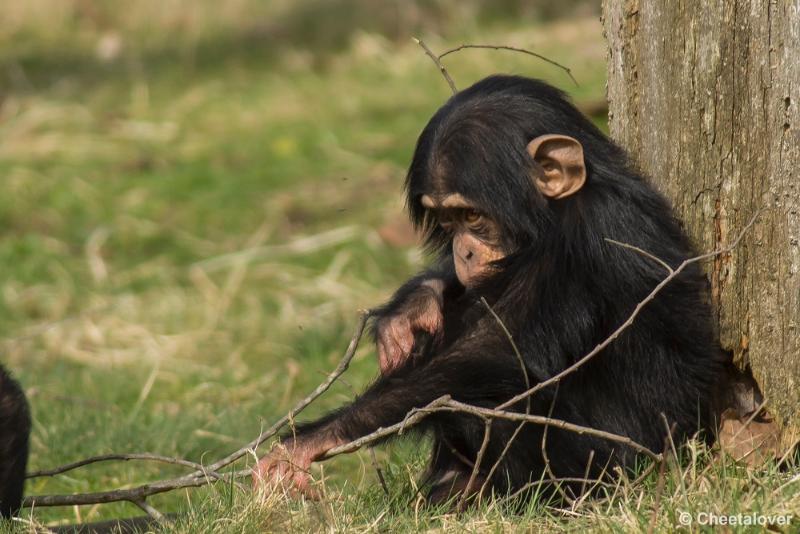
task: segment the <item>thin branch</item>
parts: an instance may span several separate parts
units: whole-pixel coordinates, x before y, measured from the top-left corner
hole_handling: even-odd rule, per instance
[[[411,410],[402,421],[388,427],[382,427],[373,432],[351,442],[328,450],[319,460],[326,460],[338,455],[353,452],[365,446],[395,434],[401,434],[406,427],[412,426],[424,418],[431,413],[439,410],[445,406],[451,399],[449,394],[438,398],[422,408]]]
[[[428,57],[433,61],[448,84],[453,94],[458,92],[456,85],[443,64],[441,63],[440,58],[435,55],[422,40],[415,37],[412,37],[413,41],[417,44],[422,47]]]
[[[565,376],[574,372],[602,350],[631,325],[644,306],[655,298],[658,293],[690,264],[731,252],[739,243],[763,210],[758,210],[734,241],[728,246],[685,260],[654,288],[648,296],[638,304],[627,320],[604,341],[570,367],[493,409],[478,407],[452,400],[448,395],[442,396],[422,408],[411,410],[401,422],[386,428],[381,428],[352,442],[330,450],[320,460],[356,450],[363,446],[402,432],[431,413],[439,411],[449,411],[471,414],[488,421],[498,419],[551,426],[582,435],[590,435],[625,445],[657,462],[664,458],[664,454],[657,454],[628,437],[543,416],[504,411],[509,407],[530,397],[543,388],[558,382]],[[147,497],[177,489],[203,486],[216,481],[230,481],[251,476],[251,469],[245,469],[219,475],[219,470],[254,450],[277,432],[330,387],[335,380],[346,371],[355,353],[370,313],[366,311],[361,313],[360,321],[343,357],[336,369],[309,395],[297,403],[292,410],[246,446],[208,466],[182,460],[151,455],[118,455],[136,459],[146,459],[197,468],[195,472],[185,476],[157,481],[130,488],[100,492],[66,495],[42,495],[25,497],[22,507],[37,507],[95,504],[128,501],[141,506]],[[50,476],[101,460],[96,457],[57,468],[38,472],[34,476]],[[653,462],[633,483],[640,483],[656,467]]]
[[[704,254],[685,260],[656,286],[644,299],[638,303],[631,314],[615,331],[588,353],[576,362],[559,373],[501,404],[496,409],[503,410],[547,387],[558,382],[568,375],[579,369],[598,354],[620,336],[627,328],[631,326],[643,308],[653,300],[661,291],[665,287],[685,269],[690,265],[719,255],[731,252],[738,244],[754,223],[763,210],[757,210],[748,223],[732,243],[726,246]]]
[[[353,452],[364,446],[375,442],[397,433],[421,420],[428,415],[435,412],[446,411],[470,414],[485,419],[499,419],[543,425],[547,424],[559,429],[574,432],[580,435],[588,435],[623,444],[656,461],[660,460],[661,456],[628,437],[601,430],[575,424],[562,420],[536,415],[505,411],[475,406],[456,401],[446,395],[438,398],[422,408],[412,410],[411,415],[399,423],[375,431],[349,443],[330,449],[320,460],[328,459],[341,454]]]
[[[58,467],[31,472],[26,475],[26,479],[31,479],[41,477],[50,477],[92,464],[107,461],[129,461],[134,460],[158,462],[187,467],[206,473],[216,478],[221,476],[217,473],[206,469],[202,464],[184,459],[170,457],[148,453],[131,453],[127,454],[109,454],[96,456],[63,465]]]
[[[749,415],[747,419],[742,425],[734,434],[730,439],[730,443],[735,443],[741,433],[749,427],[755,419],[757,417],[762,413],[762,410],[767,406],[768,399],[765,397],[755,410]],[[690,481],[689,488],[690,489],[708,473],[712,468],[716,467],[716,463],[708,461],[704,468]],[[720,448],[720,453],[725,454],[725,451],[722,447],[721,443],[718,440],[717,444]],[[777,465],[781,465],[779,461]]]
[[[510,332],[504,323],[489,304],[484,297],[481,297],[481,301],[496,321],[506,336],[513,349],[519,364],[526,385],[526,389],[530,389],[530,380],[527,367],[523,358]],[[529,413],[530,405],[530,397],[527,402],[527,408],[526,413]]]
[[[259,446],[279,432],[282,427],[292,420],[317,398],[325,392],[348,368],[351,361],[354,356],[367,322],[372,312],[366,309],[360,313],[360,318],[350,342],[342,359],[333,372],[310,394],[297,403],[293,409],[256,438],[245,446],[224,458],[210,465],[208,469],[215,471],[234,462]]]
[[[250,469],[223,474],[219,479],[211,479],[207,477],[197,477],[190,475],[143,484],[132,488],[121,489],[98,492],[62,495],[38,495],[25,497],[22,504],[23,508],[66,506],[109,503],[124,501],[134,502],[154,495],[179,489],[204,486],[210,483],[218,481],[229,481],[231,477],[235,479],[250,475]]]
[[[525,383],[526,390],[531,388],[530,381],[527,367],[521,354],[510,332],[504,323],[489,304],[483,296],[480,300],[494,318],[506,336],[513,349],[519,364]],[[491,468],[481,489],[482,494],[513,444],[517,437],[524,427],[526,423],[522,422],[516,428],[508,440],[499,456]],[[525,413],[529,415],[531,406],[531,398],[526,399],[526,408]]]
[[[382,470],[378,461],[376,457],[374,449],[370,447],[370,451],[369,449],[372,464],[375,470],[380,484],[383,491],[386,496],[389,496],[389,490],[384,477]]]
[[[459,511],[465,510],[466,501],[474,485],[478,475],[482,462],[490,441],[492,423],[492,419],[486,419],[485,424],[483,440],[479,450],[469,478],[466,486],[460,496],[456,509]],[[482,484],[478,495],[480,499],[480,491],[482,491],[485,484]]]
[[[564,501],[572,506],[575,504],[575,500],[566,494],[566,492],[559,484],[555,483],[557,478],[551,468],[549,456],[546,450],[546,447],[548,431],[550,425],[546,423],[543,430],[541,443],[540,445],[542,457],[544,461],[544,469],[550,480],[554,483],[554,487]],[[558,393],[559,386],[557,383],[555,390],[548,412],[547,418],[551,420]]]
[[[576,510],[585,499],[588,494],[585,483],[582,483],[581,488],[579,494],[579,498],[573,504],[572,509]],[[584,474],[584,480],[588,479],[595,454],[595,450],[591,448],[587,461],[587,463]],[[593,489],[594,485],[590,490]]]
[[[567,74],[576,86],[579,86],[570,69],[567,67],[538,53],[525,49],[511,46],[501,45],[475,44],[463,44],[459,46],[448,50],[439,55],[437,59],[440,61],[442,58],[450,54],[466,49],[482,49],[505,50],[526,54],[537,58],[561,69]]]
[[[619,246],[628,249],[635,251],[640,254],[655,261],[665,268],[671,275],[674,271],[665,261],[658,257],[640,248],[633,245],[622,242],[607,237],[603,239],[608,242]]]
[[[109,503],[112,502],[141,500],[153,495],[183,488],[204,486],[215,480],[230,480],[229,477],[238,478],[249,476],[250,470],[238,471],[221,475],[213,480],[209,480],[208,473],[216,473],[222,468],[232,463],[245,455],[279,432],[281,428],[327,390],[340,375],[346,371],[354,355],[371,312],[361,311],[359,323],[343,357],[336,369],[309,395],[297,403],[293,409],[252,442],[211,465],[203,467],[188,475],[144,484],[131,488],[89,493],[66,495],[44,495],[28,496],[23,500],[22,507],[39,507]]]
[[[647,532],[649,534],[653,534],[657,521],[661,499],[665,484],[665,480],[667,455],[672,439],[672,435],[676,427],[676,422],[670,427],[668,424],[667,429],[668,433],[664,440],[662,459],[659,463],[659,470],[656,488],[655,502]],[[667,422],[666,417],[664,417],[665,424]]]
[[[144,498],[141,499],[132,499],[130,502],[134,504],[140,508],[148,514],[153,519],[160,524],[164,525],[169,523],[168,519],[159,511],[154,507],[148,503]]]
[[[735,443],[741,433],[751,425],[755,419],[761,415],[766,406],[768,402],[768,398],[764,397],[762,401],[757,407],[748,417],[744,424],[737,430],[731,438],[730,441]]]
[[[549,425],[559,429],[576,433],[580,435],[589,435],[615,442],[625,445],[650,458],[657,461],[661,459],[661,454],[656,453],[628,437],[589,427],[579,425],[562,420],[531,414],[524,414],[474,406],[453,400],[449,400],[441,410],[448,410],[471,414],[481,417],[520,421],[543,425]]]

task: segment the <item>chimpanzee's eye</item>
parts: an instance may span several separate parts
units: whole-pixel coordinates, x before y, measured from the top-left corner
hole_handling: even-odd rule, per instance
[[[467,223],[472,224],[477,223],[482,217],[481,213],[476,210],[472,209],[467,209],[464,214],[464,218]]]

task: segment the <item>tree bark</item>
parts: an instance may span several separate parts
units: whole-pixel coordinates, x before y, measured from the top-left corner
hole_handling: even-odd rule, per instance
[[[732,240],[757,209],[766,208],[739,248],[707,265],[721,343],[739,369],[750,369],[766,397],[770,411],[784,427],[784,445],[800,436],[800,135],[800,0],[679,0],[673,1],[603,0],[603,25],[608,44],[608,88],[610,132],[672,202],[700,251],[709,251]]]

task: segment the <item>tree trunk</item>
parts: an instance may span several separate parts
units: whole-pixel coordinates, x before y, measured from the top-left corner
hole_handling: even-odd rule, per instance
[[[770,411],[784,427],[784,445],[800,435],[800,180],[800,0],[717,0],[675,1],[603,0],[603,25],[608,44],[608,91],[611,134],[670,199],[700,251],[710,251],[732,241],[758,209],[765,208],[738,248],[707,264],[721,344],[741,370],[750,369],[766,398]]]

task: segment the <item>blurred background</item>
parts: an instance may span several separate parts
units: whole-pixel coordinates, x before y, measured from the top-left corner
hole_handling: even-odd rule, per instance
[[[33,407],[32,470],[104,453],[145,451],[209,462],[243,445],[322,380],[343,354],[360,308],[375,306],[425,263],[402,211],[402,182],[418,133],[451,92],[438,71],[411,38],[420,36],[437,54],[463,43],[512,45],[540,53],[572,69],[577,85],[563,71],[529,56],[503,51],[466,50],[443,60],[460,89],[496,71],[542,78],[568,92],[579,107],[605,128],[605,46],[599,20],[599,1],[459,0],[375,1],[361,0],[145,0],[124,3],[111,0],[27,0],[0,4],[0,359],[22,381]],[[138,483],[180,473],[169,466],[125,463],[101,465],[28,484],[28,494],[91,491]],[[367,452],[326,463],[325,475],[337,491],[367,503],[377,484]],[[305,415],[311,416],[349,400],[378,373],[373,347],[365,339],[348,374]],[[224,517],[233,504],[216,499],[221,489],[165,494],[152,502],[163,511],[198,510],[199,518]],[[30,521],[53,524],[138,514],[132,505],[119,504],[26,511]],[[389,478],[409,478],[406,466],[420,460],[401,443],[377,450]],[[373,516],[368,506],[352,510],[354,525]]]

